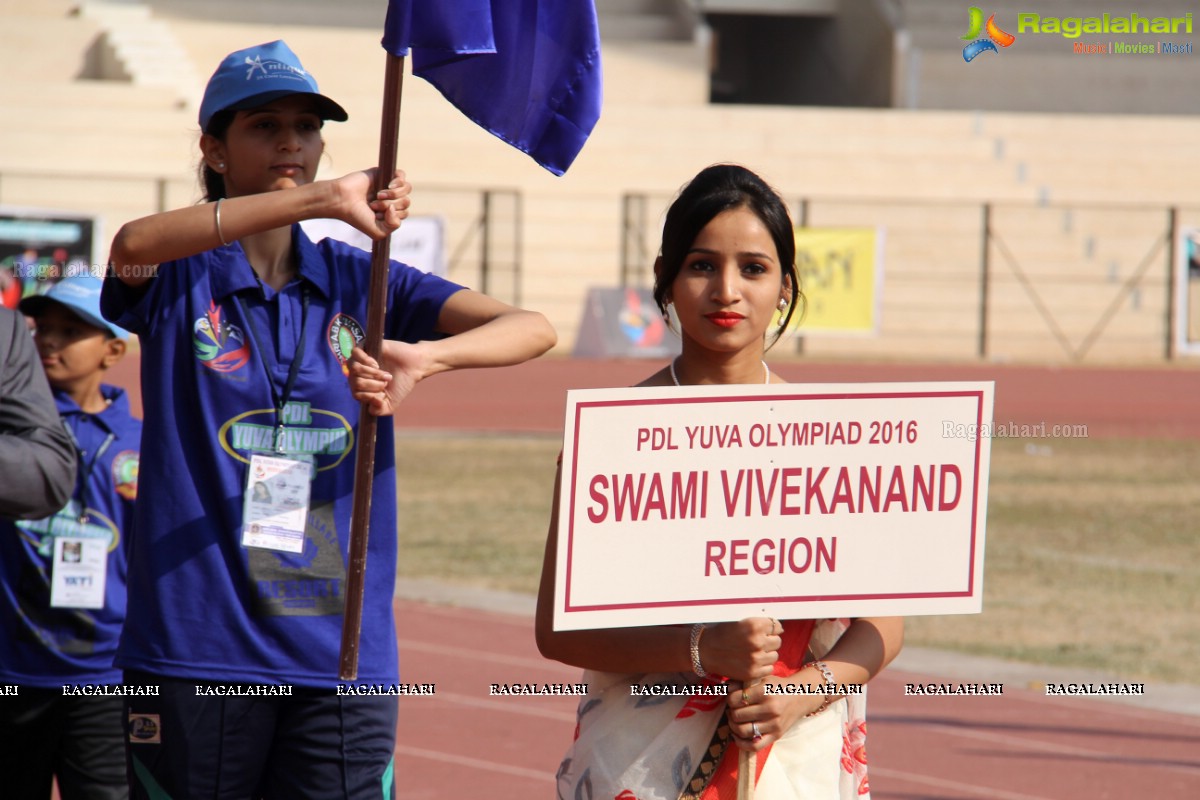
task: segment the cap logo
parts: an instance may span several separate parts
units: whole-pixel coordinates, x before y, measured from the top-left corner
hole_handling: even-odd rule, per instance
[[[74,283],[69,283],[64,281],[59,284],[57,288],[56,294],[62,296],[87,298],[95,294],[95,289],[78,285]]]
[[[292,75],[277,75],[277,77],[290,77],[294,76],[302,80],[308,75],[305,70],[274,59],[269,59],[264,63],[261,54],[254,57],[246,56],[244,60],[248,68],[246,76],[247,81],[252,80],[256,72],[261,72],[261,78],[273,77],[270,73],[286,72]]]

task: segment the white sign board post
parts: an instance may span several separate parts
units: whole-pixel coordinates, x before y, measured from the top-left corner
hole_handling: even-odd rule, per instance
[[[582,390],[568,392],[558,527],[558,554],[554,625],[559,630],[726,621],[759,615],[787,619],[858,616],[977,613],[981,610],[987,488],[994,384],[976,382],[682,387]]]

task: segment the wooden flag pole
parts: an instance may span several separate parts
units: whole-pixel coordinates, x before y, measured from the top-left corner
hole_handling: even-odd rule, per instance
[[[738,776],[737,787],[737,800],[753,800],[755,791],[755,783],[754,774],[757,769],[757,753],[750,751],[739,750]]]
[[[378,418],[371,414],[365,402],[360,409],[351,520],[339,673],[339,680],[350,681],[357,678],[374,469]],[[374,192],[388,188],[396,168],[404,57],[387,52],[386,59],[378,168],[375,178]],[[368,315],[364,349],[374,360],[380,357],[385,319],[385,302],[390,260],[390,234],[373,243],[368,299]]]

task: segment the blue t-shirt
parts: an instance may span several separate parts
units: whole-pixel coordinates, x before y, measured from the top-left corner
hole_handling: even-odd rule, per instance
[[[299,276],[277,293],[259,282],[238,243],[161,265],[154,280],[136,290],[108,277],[102,295],[102,311],[112,321],[140,335],[145,424],[143,481],[135,514],[139,533],[130,554],[129,614],[116,659],[117,666],[171,677],[323,687],[336,685],[360,406],[351,396],[343,365],[366,326],[370,255],[329,238],[316,245],[292,226]],[[295,384],[282,416],[287,451],[315,459],[303,551],[297,554],[242,546],[243,506],[251,454],[274,454],[277,398],[284,393],[289,368],[302,345],[303,351]],[[360,682],[394,682],[398,674],[392,607],[397,553],[394,436],[391,424],[378,427],[359,662]],[[462,287],[402,264],[392,263],[388,280],[386,338],[414,343],[436,337],[435,325],[444,302]]]
[[[141,422],[131,416],[128,399],[122,388],[104,385],[100,389],[109,406],[97,414],[86,413],[62,391],[54,390],[56,408],[75,442],[78,453],[77,483],[70,502],[52,517],[30,521],[0,521],[0,682],[47,688],[69,683],[120,684],[121,673],[112,664],[125,614],[127,560],[138,480]],[[103,608],[50,608],[54,542],[56,536],[104,539],[108,550]]]

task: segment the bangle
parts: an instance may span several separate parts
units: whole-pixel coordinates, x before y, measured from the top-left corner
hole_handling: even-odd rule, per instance
[[[699,648],[699,643],[701,635],[707,626],[703,623],[697,623],[692,626],[690,636],[690,655],[693,671],[697,676],[702,678],[708,676],[707,671],[703,668],[700,657]]]
[[[809,662],[802,666],[802,670],[808,667],[815,667],[822,675],[827,685],[836,684],[836,680],[833,674],[827,665],[823,661],[815,660]]]
[[[222,231],[221,220],[221,204],[224,198],[218,198],[214,205],[214,217],[216,230],[219,240],[223,246],[227,246],[231,243],[226,240]]]
[[[820,706],[805,715],[806,718],[819,715],[829,707],[833,701],[832,695],[827,695]]]
[[[834,697],[828,687],[836,685],[836,680],[832,672],[824,662],[815,660],[807,663],[801,668],[802,670],[810,666],[816,668],[824,678],[827,689],[824,700],[820,706],[805,715],[805,717],[813,717],[818,715],[824,711],[832,704]]]

